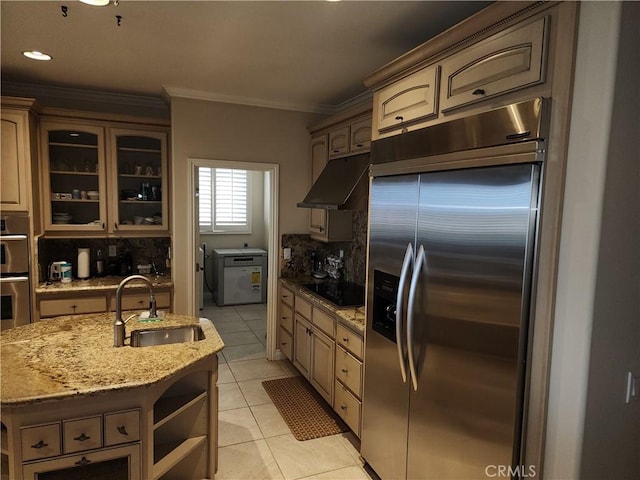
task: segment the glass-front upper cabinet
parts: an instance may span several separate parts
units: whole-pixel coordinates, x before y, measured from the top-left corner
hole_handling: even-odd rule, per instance
[[[113,182],[117,187],[112,204],[115,217],[113,228],[119,231],[150,231],[168,230],[167,151],[167,134],[163,132],[156,132],[116,129],[111,129],[112,160],[115,170],[115,178]]]
[[[43,165],[43,200],[45,231],[104,231],[107,225],[105,152],[104,145],[104,129],[96,126],[42,122]]]

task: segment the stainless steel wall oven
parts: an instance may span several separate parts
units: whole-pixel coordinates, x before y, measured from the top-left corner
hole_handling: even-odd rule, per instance
[[[0,217],[0,263],[1,267],[0,274],[0,329],[3,330],[30,323],[31,316],[30,305],[29,246],[29,217],[12,215]]]

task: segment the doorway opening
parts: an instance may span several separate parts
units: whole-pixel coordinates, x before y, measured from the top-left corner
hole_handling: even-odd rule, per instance
[[[266,358],[270,360],[277,360],[276,333],[278,260],[278,183],[279,165],[273,164],[203,159],[190,159],[192,197],[190,217],[192,221],[193,255],[196,266],[194,280],[194,304],[200,316],[219,323],[219,331],[227,336],[225,351],[237,359]],[[250,337],[260,342],[249,341]]]

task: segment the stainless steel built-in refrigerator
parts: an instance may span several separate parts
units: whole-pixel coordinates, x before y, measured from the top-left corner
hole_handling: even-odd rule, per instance
[[[372,151],[366,335],[361,454],[383,480],[462,479],[486,478],[511,466],[511,472],[519,465],[527,371],[527,343],[532,326],[528,324],[539,206],[538,202],[544,156],[544,100],[537,99],[476,116],[374,142]]]

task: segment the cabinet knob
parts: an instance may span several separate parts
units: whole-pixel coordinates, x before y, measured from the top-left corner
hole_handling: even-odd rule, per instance
[[[35,444],[31,445],[31,448],[38,449],[40,449],[48,446],[48,443],[46,443],[42,440],[38,440],[40,441]]]
[[[403,120],[403,116],[397,116],[396,115],[395,120],[402,122]]]
[[[485,94],[485,90],[483,89],[477,89],[472,92],[472,95],[483,95]]]
[[[106,228],[105,227],[105,223],[103,221],[102,225],[102,229]]]
[[[120,434],[124,435],[128,435],[128,431],[127,433],[125,426],[119,426],[118,428],[117,426],[117,430]]]
[[[116,229],[117,231],[118,227],[118,223],[116,223],[118,222],[114,223],[114,229]]]
[[[80,436],[76,437],[74,437],[74,440],[78,441],[83,442],[90,439],[91,437],[86,435],[83,431]]]
[[[75,465],[82,466],[89,464],[91,461],[87,459],[87,458],[83,456],[80,460],[74,463]]]

